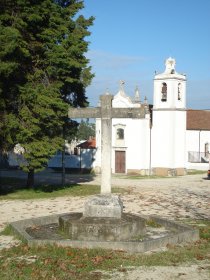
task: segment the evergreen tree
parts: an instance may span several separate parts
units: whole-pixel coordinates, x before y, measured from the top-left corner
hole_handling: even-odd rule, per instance
[[[89,35],[88,27],[92,24],[94,18],[85,19],[82,15],[76,16],[83,7],[83,1],[73,0],[0,0],[0,107],[1,116],[0,133],[0,148],[6,151],[18,143],[24,148],[24,156],[28,163],[21,167],[29,173],[28,185],[33,185],[33,173],[45,167],[49,158],[55,154],[56,150],[61,149],[63,142],[62,136],[67,118],[68,105],[75,107],[79,106],[84,107],[88,104],[85,94],[85,89],[92,79],[91,69],[88,65],[88,61],[84,54],[88,49],[88,43],[84,38]]]

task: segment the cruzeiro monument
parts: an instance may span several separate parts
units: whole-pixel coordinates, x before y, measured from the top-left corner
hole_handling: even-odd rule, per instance
[[[111,138],[112,118],[144,118],[146,113],[148,113],[148,105],[146,104],[140,107],[128,108],[113,108],[112,105],[113,96],[107,93],[100,97],[100,107],[92,108],[69,108],[68,116],[73,119],[80,118],[101,118],[101,193],[91,197],[85,202],[83,213],[79,212],[73,212],[62,214],[24,220],[11,223],[12,228],[25,239],[29,245],[33,245],[56,244],[60,246],[67,246],[85,248],[100,248],[118,250],[123,250],[131,252],[145,252],[166,246],[168,244],[175,244],[183,242],[195,241],[199,239],[199,232],[185,225],[181,225],[171,221],[156,216],[144,217],[136,214],[124,212],[121,198],[117,195],[112,194],[111,189]],[[153,230],[149,227],[147,221],[152,219],[162,227],[162,235],[151,237]]]
[[[101,194],[90,199],[86,202],[82,219],[75,224],[74,233],[77,232],[80,239],[97,240],[115,240],[119,239],[121,240],[129,238],[131,235],[136,236],[134,235],[142,234],[145,228],[144,224],[144,220],[135,219],[134,216],[128,215],[130,216],[124,215],[124,219],[122,219],[123,208],[123,204],[120,197],[111,193],[111,152],[112,118],[144,118],[145,114],[145,107],[137,108],[112,108],[112,102],[113,96],[107,93],[107,94],[100,96],[100,102],[101,106],[96,108],[84,108],[76,109],[70,108],[68,114],[69,118],[101,118],[101,189]],[[63,223],[63,228],[66,229],[65,220]],[[124,84],[121,81],[121,86]]]

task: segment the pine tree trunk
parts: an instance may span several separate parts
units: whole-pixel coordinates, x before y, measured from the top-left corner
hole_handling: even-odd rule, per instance
[[[34,186],[34,169],[30,170],[29,170],[28,174],[27,183],[27,188],[33,188]]]

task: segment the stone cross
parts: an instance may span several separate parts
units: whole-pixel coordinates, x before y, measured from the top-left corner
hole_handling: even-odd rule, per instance
[[[109,94],[100,95],[101,107],[91,108],[69,108],[68,115],[69,118],[101,118],[101,194],[106,195],[111,194],[111,149],[112,141],[111,137],[112,133],[112,118],[144,118],[146,111],[144,106],[136,108],[112,108],[112,102],[113,96]]]

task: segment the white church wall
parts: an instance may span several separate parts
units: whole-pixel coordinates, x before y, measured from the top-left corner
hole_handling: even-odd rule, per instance
[[[175,141],[173,153],[174,153],[174,168],[186,168],[185,154],[186,152],[186,111],[177,111],[179,110],[175,111],[174,130],[174,135]]]
[[[149,170],[149,140],[150,135],[149,130],[149,119],[113,119],[112,122],[113,126],[112,135],[112,169],[115,173],[115,151],[125,151],[126,159],[126,173],[134,171],[138,172],[144,170]],[[120,126],[124,127],[124,142],[120,143],[121,142],[116,141],[116,127]]]
[[[186,119],[186,111],[181,111],[159,110],[153,112],[152,142],[152,152],[151,156],[152,160],[152,168],[185,168],[185,141]]]
[[[186,135],[187,148],[187,152],[190,151],[201,152],[205,152],[205,144],[209,143],[209,149],[210,147],[210,131],[192,130],[187,130]]]
[[[209,156],[210,150],[210,131],[192,130],[187,130],[186,135],[186,140],[187,146],[186,157],[187,167],[190,169],[195,169],[195,167],[198,169],[202,170],[209,167],[207,167],[210,155]]]
[[[148,114],[145,119],[112,119],[112,171],[114,174],[116,170],[115,161],[115,151],[124,151],[126,159],[125,166],[125,172],[148,172],[150,165],[149,158],[150,160],[150,130],[149,125],[150,121]],[[100,119],[96,119],[96,145],[97,151],[95,156],[95,160],[93,164],[94,168],[96,172],[100,172],[101,160],[101,123]],[[124,129],[124,140],[117,140],[117,131],[118,127]]]
[[[150,142],[149,123],[149,119],[133,120],[131,118],[128,133],[128,141],[127,162],[127,170],[149,170],[150,165],[149,164]]]
[[[173,144],[173,128],[171,124],[171,119],[170,112],[164,111],[153,111],[153,117],[152,138],[152,152],[151,156],[152,162],[152,168],[163,167],[165,168],[171,166],[173,163],[173,158],[171,152],[171,147]],[[163,124],[164,119],[164,125],[160,125]]]

